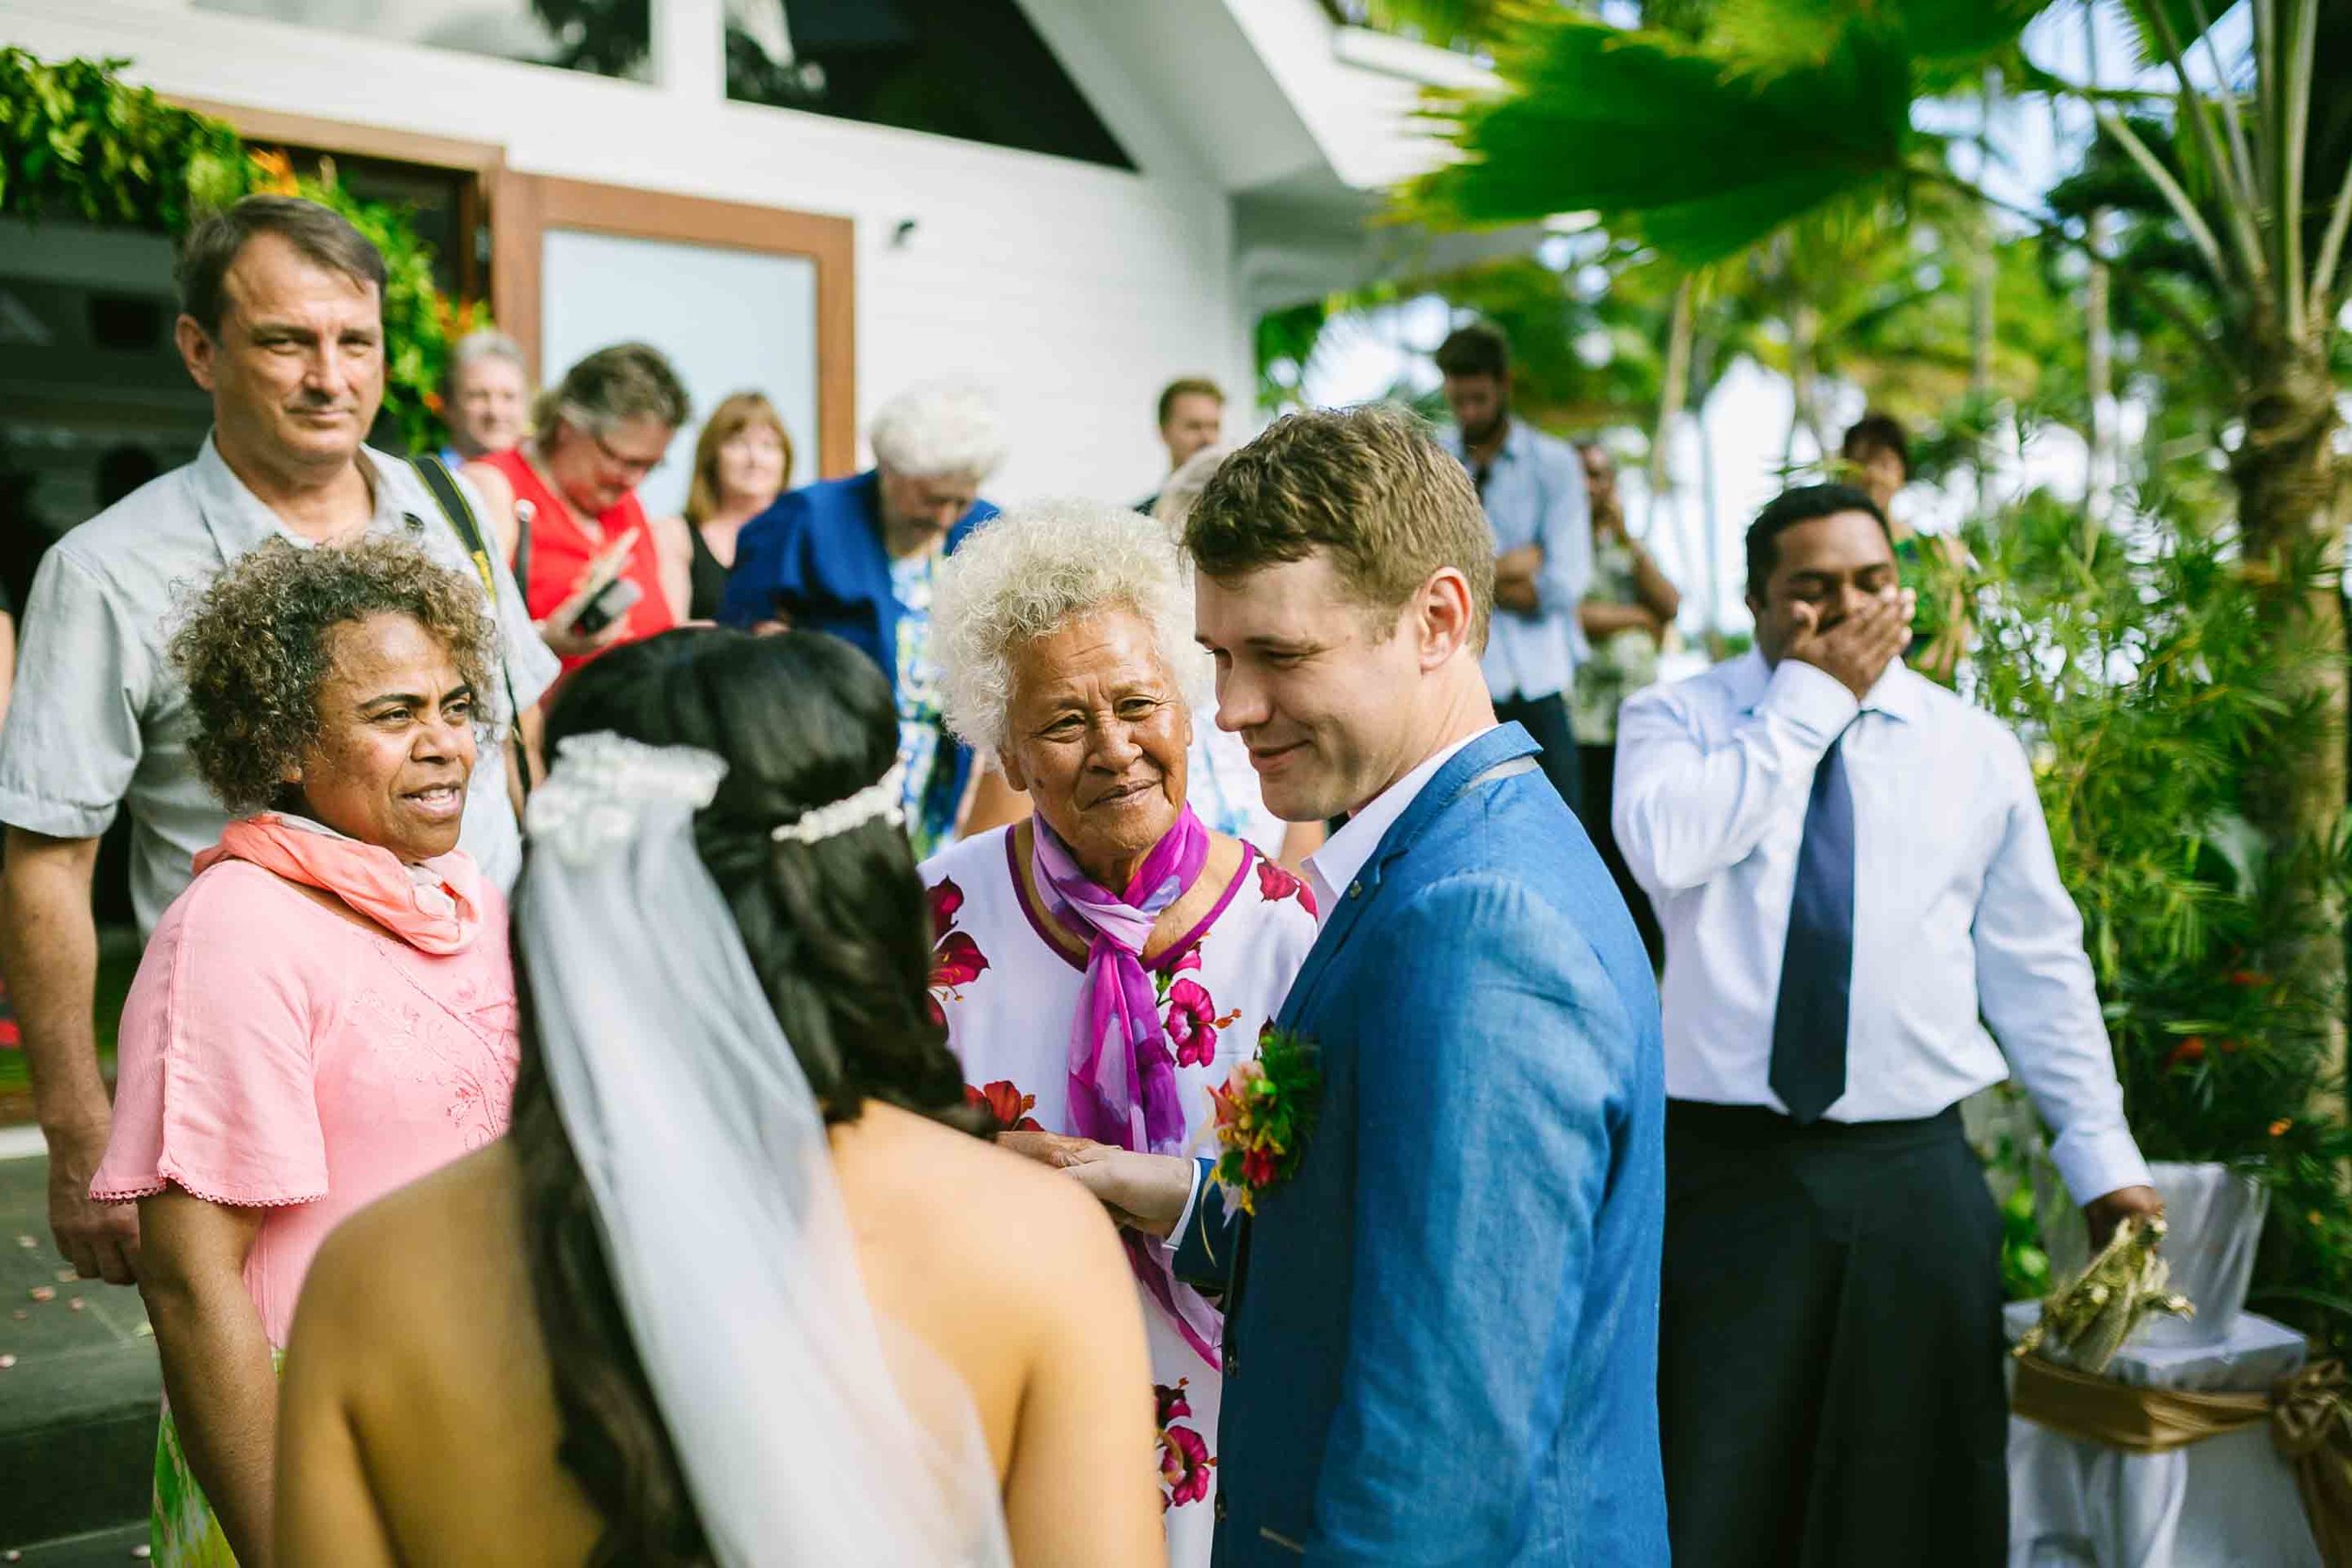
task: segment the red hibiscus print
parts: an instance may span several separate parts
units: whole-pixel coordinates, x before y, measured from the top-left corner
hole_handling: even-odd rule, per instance
[[[970,983],[991,965],[969,933],[950,932],[941,939],[935,950],[930,983],[934,989],[944,989],[952,993],[956,988]]]
[[[965,901],[965,895],[950,878],[926,889],[935,933],[941,937],[955,929],[956,916]]]
[[[930,983],[932,1022],[945,1025],[946,1021],[943,1000],[958,1000],[958,989],[976,980],[991,965],[971,935],[955,930],[956,916],[965,902],[965,895],[950,879],[926,889],[936,939]]]
[[[1268,902],[1295,897],[1311,915],[1318,913],[1316,903],[1311,888],[1300,879],[1278,863],[1270,859],[1262,858],[1256,863],[1262,897]]]
[[[1044,1131],[1041,1123],[1026,1114],[1036,1103],[1036,1096],[1025,1094],[1009,1080],[992,1081],[982,1088],[965,1085],[964,1097],[967,1103],[986,1107],[1002,1131]]]
[[[1207,1497],[1215,1460],[1209,1453],[1206,1441],[1197,1430],[1178,1423],[1177,1418],[1189,1418],[1192,1412],[1184,1392],[1186,1379],[1172,1386],[1155,1386],[1161,1449],[1160,1465],[1164,1509],[1202,1501]]]
[[[1210,993],[1194,980],[1179,979],[1168,988],[1166,1030],[1179,1065],[1211,1065],[1216,1059],[1218,1030],[1232,1027],[1240,1016],[1237,1009],[1219,1018]]]

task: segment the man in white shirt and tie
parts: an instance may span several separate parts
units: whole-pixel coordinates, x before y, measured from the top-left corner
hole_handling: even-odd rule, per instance
[[[2055,1135],[2051,1157],[2101,1241],[2122,1218],[2161,1207],[2129,1131],[2075,909],[2059,879],[2026,753],[2005,726],[1901,664],[1912,619],[1882,511],[1858,488],[1823,484],[1788,491],[1765,507],[1746,537],[1756,650],[1695,677],[1637,694],[1620,712],[1613,824],[1629,868],[1654,899],[1663,928],[1669,1187],[1661,1324],[1660,1400],[1674,1559],[1712,1568],[1848,1564],[1996,1568],[2004,1560],[2007,1518],[1998,1218],[1960,1124],[1957,1102],[2014,1070]]]

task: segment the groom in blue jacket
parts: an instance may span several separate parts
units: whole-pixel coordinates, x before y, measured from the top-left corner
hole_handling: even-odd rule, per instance
[[[1073,1170],[1130,1223],[1172,1237],[1181,1274],[1223,1294],[1226,1318],[1216,1560],[1219,1567],[1565,1564],[1644,1568],[1668,1560],[1656,1405],[1663,1115],[1659,1002],[1641,940],[1603,863],[1542,771],[1526,731],[1496,722],[1479,664],[1492,597],[1492,544],[1466,472],[1404,411],[1373,407],[1289,416],[1223,464],[1190,516],[1185,542],[1198,566],[1198,631],[1216,660],[1219,724],[1245,736],[1270,808],[1289,820],[1350,817],[1308,864],[1324,927],[1276,1022],[1312,1049],[1320,1072],[1313,1131],[1294,1163],[1250,1191],[1252,1215],[1198,1163],[1113,1152],[1080,1158]]]

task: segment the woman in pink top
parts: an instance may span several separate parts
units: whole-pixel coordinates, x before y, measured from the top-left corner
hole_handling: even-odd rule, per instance
[[[245,558],[207,590],[171,648],[196,716],[195,763],[236,819],[163,918],[145,954],[122,1018],[116,1118],[91,1196],[141,1205],[140,1281],[161,1355],[167,1402],[159,1444],[151,1547],[157,1563],[260,1565],[269,1560],[278,1362],[310,1260],[337,1222],[372,1200],[503,1134],[518,1054],[504,903],[456,845],[480,729],[493,708],[485,675],[491,629],[473,586],[398,541],[343,548],[273,544]]]

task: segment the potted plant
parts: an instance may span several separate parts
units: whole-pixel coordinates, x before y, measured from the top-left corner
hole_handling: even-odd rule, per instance
[[[2318,571],[2317,560],[2248,561],[2232,532],[2215,526],[2195,468],[2142,490],[2138,512],[2112,526],[2087,521],[2078,507],[2040,492],[1968,530],[1978,632],[1970,690],[2027,740],[2059,868],[2081,911],[2133,1131],[2169,1203],[2165,1255],[2199,1318],[2151,1334],[2220,1338],[2249,1298],[2339,1344],[2352,1336],[2346,1196],[2338,1174],[2352,1143],[2344,1132],[2339,1053],[2344,999],[2276,978],[2263,957],[2331,927],[2352,884],[2352,838],[2342,828],[2311,841],[2268,844],[2248,825],[2243,794],[2250,756],[2343,742],[2312,711],[2278,702],[2277,659],[2326,657],[2324,650],[2285,645],[2251,613],[2272,573]],[[2072,1199],[2041,1169],[2037,1208],[2055,1275],[2079,1269],[2087,1251]]]

